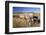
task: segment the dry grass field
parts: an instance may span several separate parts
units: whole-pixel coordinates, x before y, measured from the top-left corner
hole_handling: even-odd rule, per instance
[[[13,15],[13,28],[17,28],[24,27],[39,27],[40,25],[41,24],[37,22],[39,21],[36,21],[35,24],[33,20],[32,22],[32,19],[26,17],[25,18],[23,14],[22,16],[18,14],[19,15],[14,14],[16,15]]]

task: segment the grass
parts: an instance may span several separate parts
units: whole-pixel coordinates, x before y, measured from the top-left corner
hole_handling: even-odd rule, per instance
[[[13,28],[24,27],[39,27],[40,25],[40,23],[38,24],[31,21],[30,22],[28,21],[24,18],[20,18],[19,14],[13,14]],[[28,18],[28,20],[29,20],[29,19]]]

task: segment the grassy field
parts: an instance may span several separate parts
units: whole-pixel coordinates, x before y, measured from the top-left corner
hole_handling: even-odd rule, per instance
[[[19,14],[14,14],[13,17],[13,28],[25,27],[39,27],[40,25],[40,23],[35,22],[37,23],[35,23],[30,20],[30,21],[30,22],[26,20],[28,20],[30,19],[26,19],[26,17],[24,18],[25,17],[20,18]]]

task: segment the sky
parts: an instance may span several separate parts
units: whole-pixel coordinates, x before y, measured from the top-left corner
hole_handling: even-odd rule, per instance
[[[20,12],[31,12],[40,13],[40,8],[32,7],[13,7],[13,13]]]

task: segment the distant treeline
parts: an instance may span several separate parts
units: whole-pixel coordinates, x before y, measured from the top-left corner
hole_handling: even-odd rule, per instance
[[[12,14],[19,14],[30,13],[35,13],[33,12],[17,12]]]

